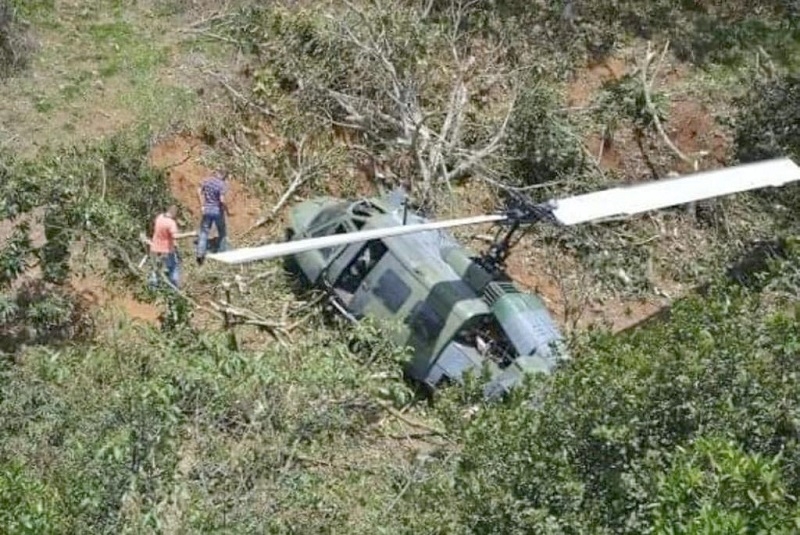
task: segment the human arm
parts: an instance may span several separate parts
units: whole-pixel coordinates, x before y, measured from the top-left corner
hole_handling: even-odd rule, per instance
[[[225,184],[220,192],[220,205],[223,212],[228,216],[232,216],[227,200],[227,195],[229,191],[230,186],[229,184]]]
[[[226,198],[224,194],[220,194],[220,206],[224,214],[228,216],[231,216],[230,210],[228,205],[226,201]]]
[[[204,206],[204,201],[203,190],[202,186],[197,189],[197,193],[199,205],[201,212],[202,213]]]
[[[169,228],[170,233],[172,238],[176,240],[179,236],[180,238],[180,233],[177,221],[175,219],[171,219],[171,224]]]

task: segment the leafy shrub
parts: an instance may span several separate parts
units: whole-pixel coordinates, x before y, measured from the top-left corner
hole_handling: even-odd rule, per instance
[[[555,93],[543,84],[534,81],[527,84],[519,98],[508,125],[507,142],[507,151],[511,161],[511,171],[514,181],[522,185],[539,184],[564,178],[571,178],[582,171],[585,164],[582,150],[565,117],[558,112],[559,101]]]
[[[24,534],[41,534],[60,533],[63,526],[59,526],[59,518],[53,512],[52,504],[58,499],[57,493],[30,474],[24,465],[18,462],[9,462],[0,464],[0,522],[3,526],[4,533],[11,535]]]
[[[23,161],[7,156],[0,161],[0,218],[12,221],[14,229],[6,243],[0,244],[0,287],[8,287],[38,259],[43,279],[23,287],[17,295],[5,295],[6,313],[0,328],[11,344],[55,341],[86,333],[82,307],[57,288],[68,280],[71,251],[77,239],[86,238],[91,244],[99,241],[111,258],[112,266],[129,273],[126,258],[139,251],[138,234],[149,225],[155,214],[171,201],[164,174],[150,168],[147,159],[149,144],[146,132],[130,132],[117,135],[94,146],[61,150],[32,161]],[[29,230],[34,222],[43,226],[45,242],[40,248],[34,248],[29,237]],[[30,217],[36,208],[42,208],[41,222]]]
[[[759,42],[777,59],[792,60],[791,56],[796,49],[797,27],[792,21],[792,11],[798,9],[793,2],[784,0],[761,2],[755,10],[750,2],[741,1],[679,2],[672,0],[660,0],[644,3],[637,0],[624,0],[613,2],[559,1],[549,3],[546,19],[552,23],[557,21],[570,23],[553,25],[555,36],[565,47],[574,48],[580,42],[595,59],[601,59],[631,36],[648,39],[669,38],[674,51],[680,59],[700,65],[715,63],[737,63],[753,50],[752,43]]]
[[[4,427],[0,442],[0,485],[4,484],[8,458],[26,467],[8,492],[23,492],[26,498],[0,514],[38,513],[39,526],[49,521],[57,532],[165,531],[169,522],[178,522],[181,531],[262,531],[265,520],[252,511],[269,509],[268,532],[291,526],[293,531],[318,532],[334,527],[335,531],[368,532],[373,524],[348,513],[358,507],[382,506],[396,494],[388,475],[399,478],[401,461],[393,451],[385,469],[367,454],[377,438],[370,426],[386,413],[368,397],[374,383],[388,384],[389,380],[368,380],[369,373],[386,371],[381,362],[373,362],[368,372],[348,351],[348,340],[335,331],[316,332],[287,349],[275,345],[248,352],[228,349],[225,335],[191,332],[163,334],[122,325],[97,343],[53,349],[30,349],[17,365],[3,369],[0,414]],[[365,350],[383,342],[365,332]],[[0,486],[0,506],[13,497]]]
[[[744,162],[788,155],[800,160],[800,75],[789,74],[785,76],[763,80],[757,78],[747,94],[737,101],[739,110],[735,124],[735,144],[736,156]]]
[[[460,513],[459,526],[467,533],[553,533],[576,532],[607,533],[648,533],[657,528],[684,533],[703,525],[735,525],[772,528],[788,534],[800,513],[795,499],[800,493],[800,434],[798,430],[800,398],[795,379],[800,373],[800,326],[791,314],[767,308],[766,301],[737,287],[720,284],[703,296],[691,297],[673,307],[669,319],[620,336],[598,331],[577,342],[575,361],[553,376],[530,387],[545,394],[538,406],[530,407],[526,395],[517,394],[504,406],[484,406],[469,424],[461,418],[450,418],[451,425],[462,428],[463,451],[455,472],[440,474],[417,490],[429,499],[416,501],[436,504],[436,508],[456,507]],[[711,466],[702,459],[716,459]],[[796,255],[791,263],[800,265]]]
[[[795,497],[788,492],[781,455],[771,456],[748,453],[733,441],[716,438],[700,438],[687,449],[678,448],[666,471],[658,475],[652,517],[652,528],[659,533],[793,533],[799,528],[800,512]]]
[[[800,166],[800,75],[789,74],[784,76],[765,80],[756,79],[748,92],[736,102],[739,110],[734,121],[735,134],[734,143],[736,157],[743,162],[755,161],[779,157],[790,157]],[[764,190],[753,194],[754,198],[761,200],[763,209],[771,212],[775,212],[775,204],[785,207],[781,214],[789,224],[800,220],[797,213],[800,208],[800,185],[792,184],[779,191]]]

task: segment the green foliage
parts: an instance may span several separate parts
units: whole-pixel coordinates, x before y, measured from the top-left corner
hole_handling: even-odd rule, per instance
[[[0,287],[7,286],[26,270],[29,264],[29,257],[32,251],[32,247],[29,235],[29,226],[25,221],[14,227],[13,232],[0,251]]]
[[[12,511],[38,511],[40,526],[46,519],[58,533],[164,531],[173,528],[195,532],[235,531],[368,532],[371,524],[354,511],[377,511],[396,494],[391,481],[404,478],[402,457],[388,449],[384,463],[373,448],[382,438],[371,429],[384,413],[370,392],[388,387],[393,378],[369,379],[369,373],[395,372],[393,352],[379,350],[387,344],[365,326],[349,340],[333,332],[320,331],[286,349],[276,345],[253,351],[231,350],[225,335],[209,335],[179,328],[166,337],[155,331],[140,331],[121,324],[115,333],[92,344],[60,350],[29,350],[18,364],[4,371],[0,415],[5,427],[0,442],[0,462],[22,463],[25,478],[11,490],[25,492],[28,499]],[[253,510],[270,510],[270,516],[253,515]],[[358,347],[358,359],[350,353],[349,346]],[[359,360],[371,359],[369,370]]]
[[[549,2],[549,9],[540,13],[532,10],[528,16],[553,25],[553,38],[570,50],[580,44],[598,60],[626,42],[631,36],[649,39],[669,38],[673,49],[680,59],[704,66],[711,64],[740,64],[748,55],[757,52],[754,43],[760,44],[779,61],[793,62],[799,35],[792,13],[796,13],[796,5],[784,0],[761,2],[754,8],[751,2],[742,1],[680,2],[673,0],[658,0],[644,4],[637,0],[624,0],[613,2]]]
[[[791,157],[796,162],[800,161],[800,76],[789,74],[767,79],[756,79],[747,93],[736,102],[739,110],[734,122],[735,134],[735,152],[738,159],[743,162],[754,161],[778,157]],[[800,208],[800,185],[790,185],[779,192],[767,190],[755,193],[754,197],[761,200],[765,210],[774,211],[776,205],[785,207],[779,214],[789,224],[795,224],[799,221],[798,212]]]
[[[164,331],[172,331],[188,327],[191,316],[192,309],[190,303],[182,296],[177,294],[168,287],[163,290],[162,296],[166,303],[166,312],[162,318],[161,326]]]
[[[800,76],[789,74],[780,77],[765,79],[756,79],[747,94],[738,100],[739,113],[735,125],[736,132],[735,143],[737,157],[742,161],[755,161],[773,157],[788,156],[800,159]]]
[[[58,517],[53,514],[52,506],[59,498],[56,492],[29,473],[25,466],[18,462],[0,463],[0,522],[3,526],[3,531],[9,535],[28,534],[32,535],[58,533],[62,532]]]
[[[129,275],[129,255],[139,251],[138,234],[148,228],[155,214],[171,201],[163,173],[155,171],[147,165],[148,137],[146,132],[134,131],[114,136],[94,146],[55,151],[29,162],[5,156],[0,167],[0,199],[0,216],[13,225],[13,231],[0,250],[0,287],[7,287],[34,265],[35,258],[41,270],[41,280],[52,286],[28,285],[16,295],[6,295],[7,311],[0,325],[0,331],[10,340],[47,341],[49,336],[62,339],[85,331],[81,308],[75,300],[56,288],[67,282],[75,242],[81,239],[105,249],[113,267]],[[39,248],[33,246],[30,235],[35,228],[43,231],[45,241]]]
[[[599,105],[600,120],[607,126],[606,137],[612,138],[618,121],[626,119],[630,120],[638,130],[643,131],[654,127],[654,118],[648,107],[640,75],[625,74],[622,78],[605,83]],[[655,93],[650,95],[659,120],[663,123],[667,121],[666,110],[667,100],[662,93]]]
[[[63,289],[50,287],[41,281],[31,281],[23,284],[14,292],[0,293],[0,352],[14,352],[23,344],[48,344],[57,345],[64,342],[80,340],[91,335],[93,330],[91,319],[86,315],[82,303],[73,295]]]
[[[800,369],[800,326],[790,314],[770,310],[762,299],[739,288],[720,284],[703,296],[691,297],[673,307],[668,322],[656,323],[624,335],[597,332],[580,341],[574,351],[578,358],[551,378],[533,385],[527,397],[519,393],[502,406],[484,406],[468,423],[462,418],[449,418],[450,426],[462,428],[463,451],[453,474],[441,474],[417,490],[428,498],[409,504],[432,503],[436,508],[457,507],[463,532],[475,533],[650,533],[699,533],[702,526],[736,525],[779,528],[790,533],[798,516],[800,449],[798,430],[800,395],[796,387]],[[533,408],[526,400],[537,391]],[[690,494],[675,498],[680,489]]]
[[[555,93],[540,81],[533,80],[526,85],[520,96],[508,125],[507,152],[512,159],[511,174],[522,185],[539,184],[556,180],[570,179],[580,174],[586,164],[579,140],[575,136],[567,119],[558,109],[560,102]]]
[[[234,36],[248,52],[255,55],[259,61],[258,69],[253,73],[253,94],[262,102],[271,107],[284,95],[295,94],[299,96],[297,111],[300,116],[305,116],[309,112],[330,111],[332,105],[325,89],[343,89],[357,74],[352,53],[334,34],[335,22],[320,15],[317,10],[280,9],[274,6],[252,5],[244,9],[237,17],[240,22],[235,25]],[[287,128],[302,131],[301,126]],[[285,122],[290,118],[284,117],[281,121]]]
[[[700,438],[687,449],[678,448],[666,472],[659,474],[653,510],[652,529],[657,533],[795,533],[800,527],[800,510],[795,497],[789,493],[783,475],[781,455],[773,457],[746,453],[736,442],[715,438]]]

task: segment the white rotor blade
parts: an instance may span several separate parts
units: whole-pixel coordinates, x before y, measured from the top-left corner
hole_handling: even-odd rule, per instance
[[[572,225],[614,216],[624,216],[739,192],[770,186],[774,187],[781,186],[789,182],[800,180],[800,168],[789,158],[780,158],[718,170],[696,173],[682,177],[594,192],[563,199],[548,201],[555,218],[564,225]]]
[[[501,221],[507,219],[506,215],[484,215],[465,218],[417,224],[409,224],[319,237],[233,250],[220,253],[209,254],[207,258],[230,264],[237,264],[270,259],[320,249],[419,232],[443,229],[460,226]]]

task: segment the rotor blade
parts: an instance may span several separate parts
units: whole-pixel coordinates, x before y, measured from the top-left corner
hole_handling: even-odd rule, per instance
[[[572,225],[614,216],[624,216],[739,192],[765,187],[777,187],[793,181],[800,180],[800,168],[789,158],[780,158],[718,170],[696,173],[682,177],[624,187],[614,188],[567,198],[549,201],[553,216],[564,225]]]
[[[472,217],[417,224],[398,225],[393,227],[380,228],[292,241],[248,248],[244,248],[208,255],[208,258],[230,264],[237,264],[269,259],[296,254],[313,250],[385,238],[426,231],[436,230],[460,226],[501,221],[507,219],[506,215],[484,215]]]

